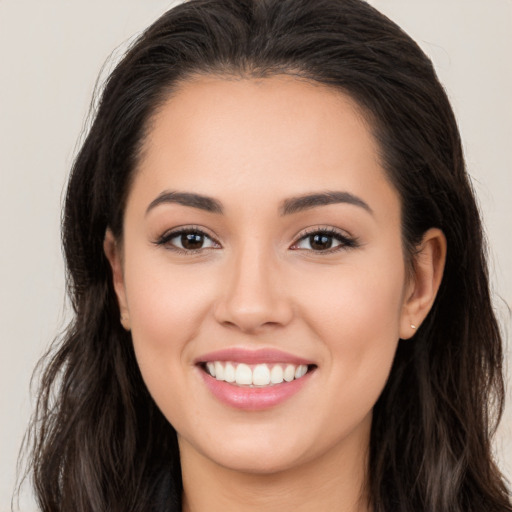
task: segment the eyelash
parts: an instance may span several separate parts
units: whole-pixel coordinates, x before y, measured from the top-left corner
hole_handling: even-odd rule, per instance
[[[353,237],[348,236],[337,230],[331,227],[313,227],[305,231],[290,248],[292,250],[306,250],[321,255],[331,254],[343,250],[355,248],[359,247],[358,239]],[[205,250],[217,249],[217,247],[203,247],[196,249],[184,249],[170,243],[171,240],[185,234],[202,236],[220,247],[220,243],[200,228],[191,226],[181,228],[164,233],[154,244],[158,246],[163,246],[172,251],[187,255],[197,254]],[[333,239],[339,242],[337,246],[323,250],[303,249],[296,247],[303,241],[315,235],[323,235]]]
[[[329,249],[320,251],[316,251],[309,249],[313,252],[320,255],[325,255],[334,253],[340,251],[359,247],[359,243],[357,238],[349,236],[334,228],[330,227],[315,227],[311,228],[308,228],[305,232],[301,234],[299,239],[292,245],[291,249],[296,250],[309,250],[307,249],[293,248],[301,242],[315,235],[324,235],[341,243],[339,245]]]
[[[189,234],[190,235],[198,235],[210,240],[220,247],[219,242],[209,235],[203,230],[197,227],[191,226],[180,228],[165,233],[154,243],[158,246],[164,246],[168,249],[182,254],[197,254],[201,251],[212,249],[212,247],[193,249],[186,249],[178,247],[170,243],[172,239],[179,237],[181,235]]]

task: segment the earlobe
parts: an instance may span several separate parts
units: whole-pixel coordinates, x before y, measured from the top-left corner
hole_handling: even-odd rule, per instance
[[[400,338],[407,339],[414,335],[429,312],[437,295],[442,279],[446,259],[447,243],[443,232],[437,228],[430,228],[424,235],[413,260],[413,272],[406,291],[403,307],[400,330]]]
[[[109,262],[112,271],[113,283],[114,288],[117,298],[120,311],[120,322],[126,330],[130,330],[130,317],[127,303],[123,271],[122,262],[122,255],[121,248],[110,229],[106,230],[103,246],[106,257]]]

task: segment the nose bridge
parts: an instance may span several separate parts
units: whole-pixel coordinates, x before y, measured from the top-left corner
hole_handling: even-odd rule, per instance
[[[276,255],[272,248],[253,238],[245,243],[234,252],[228,263],[226,285],[218,310],[218,318],[222,323],[234,325],[246,332],[257,330],[263,326],[278,325],[285,325],[291,318],[291,307],[280,284],[281,280]]]

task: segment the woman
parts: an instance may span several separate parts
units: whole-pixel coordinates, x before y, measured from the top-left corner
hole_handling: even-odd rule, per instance
[[[493,511],[512,510],[509,494],[490,453],[490,436],[502,410],[503,394],[501,339],[491,307],[479,216],[465,170],[458,131],[450,105],[426,55],[398,27],[360,0],[192,0],[169,11],[142,35],[108,79],[93,126],[74,164],[65,205],[64,242],[75,318],[42,380],[33,458],[34,482],[42,511],[71,510],[200,510]]]

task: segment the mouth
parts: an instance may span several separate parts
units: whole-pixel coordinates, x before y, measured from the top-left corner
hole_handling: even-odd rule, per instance
[[[313,362],[284,352],[272,349],[247,350],[235,348],[213,352],[202,356],[196,360],[195,364],[204,383],[211,393],[221,402],[231,407],[248,411],[256,411],[272,408],[290,399],[306,386],[308,382],[313,382],[317,367]]]
[[[235,386],[257,388],[276,386],[283,383],[288,383],[302,378],[308,373],[314,371],[316,364],[267,363],[249,364],[232,361],[209,361],[199,364],[200,368],[206,373],[217,380],[231,384]]]

